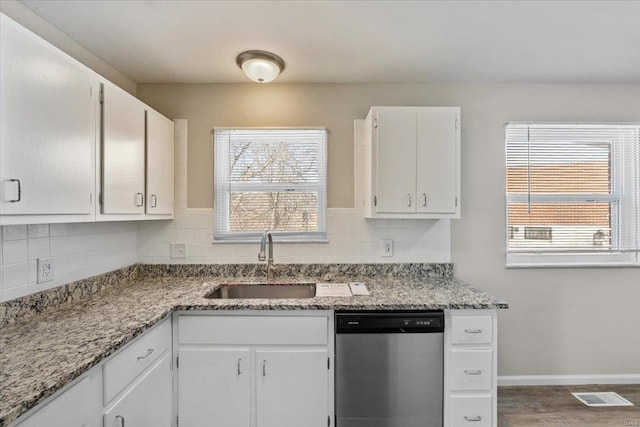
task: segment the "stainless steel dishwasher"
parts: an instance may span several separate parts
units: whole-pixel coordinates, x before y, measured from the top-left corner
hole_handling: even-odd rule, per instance
[[[336,312],[336,427],[443,427],[443,346],[444,317],[442,311],[404,312]]]

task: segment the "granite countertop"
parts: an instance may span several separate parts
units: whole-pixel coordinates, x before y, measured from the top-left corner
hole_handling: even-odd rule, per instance
[[[121,348],[136,337],[174,311],[183,310],[414,310],[508,308],[508,303],[452,277],[417,278],[405,277],[364,276],[334,277],[332,282],[365,281],[370,292],[370,296],[344,297],[317,297],[306,299],[271,300],[267,299],[235,300],[205,299],[202,295],[224,282],[238,282],[238,277],[248,281],[253,278],[244,276],[217,277],[146,277],[118,283],[92,294],[0,327],[0,426],[6,425]],[[317,275],[309,281],[318,282]]]

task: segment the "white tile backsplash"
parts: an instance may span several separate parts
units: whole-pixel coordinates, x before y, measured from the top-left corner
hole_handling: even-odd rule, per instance
[[[95,275],[134,264],[137,260],[137,224],[132,222],[119,222],[115,223],[50,224],[26,225],[9,225],[1,227],[3,238],[0,247],[0,301],[5,301]],[[36,284],[37,274],[37,258],[51,257],[54,270],[54,280],[40,284]]]

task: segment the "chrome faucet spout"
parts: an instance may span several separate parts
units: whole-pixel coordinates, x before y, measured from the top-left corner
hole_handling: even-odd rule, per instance
[[[264,232],[261,240],[260,249],[258,256],[259,261],[263,261],[267,260],[266,282],[269,282],[273,277],[273,268],[274,270],[273,261],[273,240],[272,236],[271,231],[268,230]],[[267,241],[268,243],[268,259],[265,253],[267,248]]]

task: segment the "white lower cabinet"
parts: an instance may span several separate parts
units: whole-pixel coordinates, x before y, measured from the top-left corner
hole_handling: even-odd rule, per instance
[[[258,427],[272,427],[327,426],[328,408],[327,394],[328,386],[328,353],[326,349],[266,349],[256,351],[256,409]]]
[[[497,427],[497,325],[496,310],[446,310],[445,315],[445,376],[444,399],[444,427]]]
[[[274,312],[267,314],[195,314],[191,312],[177,315],[177,336],[173,338],[178,347],[177,392],[179,427],[324,427],[333,424],[333,319],[331,313],[311,314]]]
[[[186,427],[195,426],[250,427],[250,417],[251,377],[253,370],[251,366],[251,353],[249,349],[229,348],[195,348],[179,350],[178,355],[180,363],[178,385],[178,411],[180,419],[180,426]]]
[[[149,369],[110,407],[104,413],[104,427],[124,427],[128,426],[143,427],[172,427],[172,387],[171,354],[167,352],[154,366]]]
[[[97,427],[95,423],[95,417],[92,417],[92,413],[99,407],[100,395],[100,378],[98,376],[96,385],[96,378],[88,375],[78,382],[55,396],[39,406],[36,412],[26,417],[23,421],[18,423],[18,427]]]

